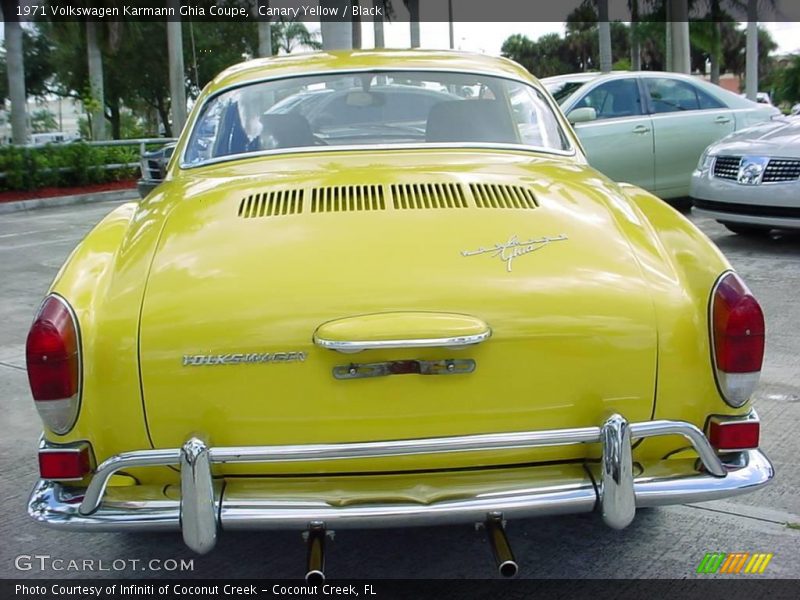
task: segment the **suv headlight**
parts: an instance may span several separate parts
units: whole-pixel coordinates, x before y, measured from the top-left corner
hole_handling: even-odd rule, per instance
[[[711,167],[715,158],[715,155],[709,152],[707,148],[703,153],[700,158],[698,163],[697,168],[700,172],[704,172],[708,171]]]

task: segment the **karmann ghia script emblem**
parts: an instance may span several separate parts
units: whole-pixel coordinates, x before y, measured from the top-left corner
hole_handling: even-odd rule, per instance
[[[488,248],[480,247],[476,250],[461,252],[462,256],[467,257],[485,254],[498,258],[506,263],[506,268],[508,272],[512,272],[512,264],[515,258],[534,252],[541,249],[552,242],[562,241],[568,239],[565,234],[561,234],[553,238],[548,236],[523,240],[519,240],[517,235],[512,236],[507,242],[494,244],[494,246]]]
[[[210,366],[244,364],[263,363],[294,362],[304,362],[306,358],[306,353],[302,352],[280,352],[268,353],[242,353],[208,354],[183,355],[183,366]]]

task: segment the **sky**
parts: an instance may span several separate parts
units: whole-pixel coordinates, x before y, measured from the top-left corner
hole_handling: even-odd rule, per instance
[[[455,22],[454,27],[454,49],[498,55],[502,44],[511,34],[520,33],[534,40],[542,35],[554,32],[564,34],[564,24],[556,22],[495,22],[489,23],[467,22]],[[768,29],[778,45],[778,53],[800,53],[800,22],[763,22],[759,24]],[[447,23],[433,22],[423,22],[420,26],[421,44],[423,48],[444,49],[449,47],[449,32]],[[390,48],[399,48],[410,47],[408,22],[384,23],[385,45]],[[374,44],[372,21],[362,23],[362,47],[371,48]],[[310,31],[319,31],[319,24],[313,21],[306,23]],[[3,38],[3,29],[0,27],[0,42]]]
[[[491,23],[458,22],[454,24],[454,49],[499,55],[503,43],[511,34],[520,33],[534,40],[545,34],[555,32],[564,35],[564,24],[555,22],[495,22]],[[768,29],[778,45],[778,53],[800,53],[800,22],[765,22],[759,24]],[[431,22],[422,22],[419,28],[422,48],[440,49],[449,47],[449,32],[447,23]],[[386,46],[390,48],[401,48],[409,46],[409,22],[384,23],[384,33]],[[362,47],[367,48],[373,47],[374,39],[372,22],[362,24]],[[319,31],[319,24],[311,22],[306,24],[311,31]]]

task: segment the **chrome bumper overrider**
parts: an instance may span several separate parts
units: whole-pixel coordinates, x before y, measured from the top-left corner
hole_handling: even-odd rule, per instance
[[[636,508],[717,499],[749,491],[767,483],[773,476],[773,466],[760,450],[746,450],[727,457],[724,465],[698,427],[686,422],[661,420],[629,424],[621,415],[613,415],[600,427],[357,443],[248,447],[210,447],[200,439],[190,438],[181,449],[127,451],[100,464],[87,489],[68,487],[54,481],[39,480],[31,495],[27,510],[33,519],[54,527],[79,530],[180,529],[187,545],[201,554],[213,548],[219,529],[307,529],[311,523],[323,523],[328,529],[378,527],[485,521],[489,514],[502,514],[503,519],[558,514],[589,512],[597,507],[608,526],[622,529],[632,521]],[[224,492],[222,482],[212,478],[212,463],[262,463],[375,457],[526,448],[581,443],[601,443],[602,458],[597,476],[544,481],[532,477],[529,486],[431,502],[396,502],[340,504],[304,499],[257,497]],[[662,435],[680,435],[687,439],[698,454],[702,469],[692,468],[676,474],[673,470],[656,470],[634,477],[631,440]],[[122,487],[107,493],[108,478],[121,469],[161,465],[180,466],[180,500],[156,493],[144,493],[145,486]]]

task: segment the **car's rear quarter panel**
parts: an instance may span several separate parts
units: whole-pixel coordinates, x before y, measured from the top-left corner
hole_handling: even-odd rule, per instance
[[[717,388],[712,367],[712,354],[709,320],[709,304],[713,287],[720,275],[732,267],[724,256],[697,227],[672,207],[646,191],[624,183],[621,187],[628,199],[628,203],[611,203],[618,221],[636,250],[645,276],[650,283],[656,308],[659,332],[658,355],[658,375],[654,418],[688,421],[703,429],[709,415],[746,415],[752,408],[750,401],[737,410],[724,402]],[[661,458],[688,444],[680,438],[673,436],[645,439],[636,450],[635,457],[652,459]]]

